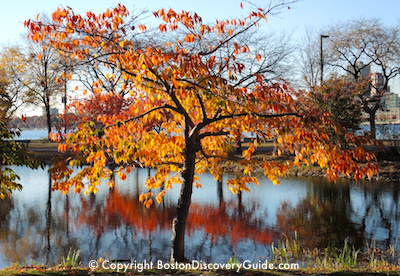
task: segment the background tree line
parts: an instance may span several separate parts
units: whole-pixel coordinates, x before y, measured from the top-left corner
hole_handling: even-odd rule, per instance
[[[394,79],[399,73],[400,55],[400,39],[399,26],[385,26],[375,19],[360,19],[330,26],[318,32],[308,32],[301,44],[296,46],[287,34],[279,35],[275,33],[259,35],[253,32],[241,38],[262,54],[263,60],[259,72],[264,74],[269,80],[284,79],[296,86],[304,87],[311,97],[321,103],[321,107],[333,112],[329,105],[339,106],[340,116],[352,121],[349,125],[351,129],[361,122],[362,112],[368,115],[372,137],[376,135],[375,117],[378,110],[382,109],[381,98],[388,89],[390,80]],[[56,122],[56,116],[51,116],[50,111],[53,106],[62,106],[56,103],[65,102],[68,86],[67,74],[71,72],[74,83],[91,91],[96,88],[92,86],[93,79],[98,78],[102,80],[101,86],[109,91],[120,91],[122,97],[124,82],[114,69],[94,66],[93,62],[79,65],[61,56],[49,47],[44,47],[45,41],[40,46],[27,42],[25,46],[4,48],[0,55],[0,113],[3,119],[9,122],[13,116],[11,127],[46,128],[50,131],[56,123],[60,127],[60,121]],[[26,122],[15,119],[16,112],[29,104],[45,110],[45,123],[37,117],[31,118]],[[378,88],[366,71],[370,67],[372,72],[380,72],[384,78]],[[141,44],[159,43],[152,36],[142,37]],[[320,88],[321,70],[321,61],[325,69],[322,77],[327,80],[324,90]],[[330,36],[323,41],[323,62],[320,55],[320,34]],[[348,88],[353,86],[343,82],[359,83],[356,90]],[[347,92],[341,92],[332,97],[332,89],[339,92],[344,87]],[[322,103],[321,95],[326,94]],[[115,74],[114,78],[106,77]]]
[[[320,79],[342,79],[348,82],[362,84],[364,88],[351,92],[343,94],[340,98],[342,102],[341,107],[337,114],[344,112],[350,112],[348,118],[356,118],[360,123],[361,117],[360,108],[368,117],[372,137],[376,138],[376,126],[375,121],[377,110],[383,110],[382,98],[388,91],[390,81],[400,74],[400,26],[386,26],[376,19],[359,19],[330,26],[316,33],[308,33],[302,47],[300,55],[300,70],[304,86],[311,91],[320,85]],[[355,114],[350,113],[354,108],[355,103],[358,107]],[[381,80],[377,80],[374,73],[380,73]],[[325,69],[321,75],[321,68]]]

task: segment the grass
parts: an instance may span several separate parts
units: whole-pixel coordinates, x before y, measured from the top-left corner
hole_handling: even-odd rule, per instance
[[[92,270],[81,265],[79,250],[74,250],[70,249],[67,255],[63,259],[60,265],[52,267],[48,267],[41,265],[23,266],[16,264],[6,269],[0,270],[0,275],[185,275],[189,276],[200,275],[216,276],[235,275],[273,275],[277,276],[290,275],[333,275],[337,276],[341,275],[345,276],[368,275],[366,276],[400,275],[400,263],[395,264],[388,259],[394,260],[399,257],[392,246],[386,252],[376,247],[374,242],[368,245],[364,252],[351,246],[348,240],[345,240],[343,247],[339,248],[328,247],[323,249],[309,248],[302,247],[296,234],[293,238],[285,237],[283,241],[271,246],[273,255],[271,263],[298,263],[303,267],[295,271],[265,271],[249,270],[237,272],[230,270],[204,271],[182,270],[146,270],[142,272],[132,271],[125,273],[101,269]],[[234,255],[227,261],[228,265],[241,263]]]
[[[28,148],[29,150],[42,149],[47,149],[56,150],[57,152],[58,147],[58,143],[54,142],[50,142],[46,140],[40,141],[42,140],[38,140],[36,141],[32,141],[29,143],[28,144]]]
[[[338,248],[328,247],[323,249],[313,248],[306,248],[302,247],[298,239],[297,234],[293,238],[285,237],[284,241],[280,242],[277,246],[271,245],[273,255],[272,262],[276,263],[289,262],[301,262],[305,267],[304,272],[323,272],[346,271],[351,271],[355,272],[359,271],[380,272],[399,272],[394,275],[400,275],[400,257],[396,251],[394,246],[390,246],[388,250],[382,250],[376,247],[374,242],[368,245],[364,252],[349,245],[349,241],[346,239],[342,248]],[[394,262],[397,258],[397,263]]]
[[[70,248],[66,257],[63,257],[63,262],[62,260],[61,266],[66,267],[78,267],[81,265],[80,258],[80,251],[78,250],[73,250]]]

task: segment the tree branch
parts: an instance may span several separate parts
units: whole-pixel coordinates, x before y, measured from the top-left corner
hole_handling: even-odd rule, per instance
[[[201,107],[202,112],[203,116],[203,120],[207,120],[208,119],[205,106],[203,101],[199,93],[196,93],[196,96],[198,100]]]
[[[105,128],[109,128],[122,124],[139,119],[155,111],[162,109],[170,109],[176,112],[180,113],[176,108],[170,105],[166,104],[158,107],[156,107],[148,111],[134,117],[132,117],[128,119],[121,122],[117,122],[117,123],[106,126]]]
[[[255,116],[263,118],[274,118],[290,116],[295,116],[301,118],[303,117],[300,114],[296,113],[291,113],[271,114],[262,114],[255,112],[250,112],[248,113],[241,113],[228,115],[224,115],[218,116],[214,118],[206,120],[199,124],[198,130],[212,123],[226,119],[232,119],[238,117],[242,117],[250,115],[251,116]]]

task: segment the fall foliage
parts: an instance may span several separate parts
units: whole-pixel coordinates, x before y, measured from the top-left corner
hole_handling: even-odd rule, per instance
[[[72,168],[67,166],[55,168],[53,174],[55,181],[54,188],[67,192],[71,187],[75,191],[96,192],[103,179],[113,186],[112,178],[116,173],[123,181],[133,166],[155,167],[158,171],[145,182],[148,192],[140,196],[140,200],[148,207],[155,201],[160,202],[173,185],[181,184],[181,193],[173,226],[173,241],[172,260],[184,261],[184,232],[190,204],[193,185],[200,186],[197,175],[208,171],[218,179],[225,166],[240,166],[243,173],[227,182],[231,192],[247,191],[251,183],[259,184],[254,171],[261,170],[275,185],[290,166],[299,166],[303,164],[317,164],[326,170],[329,179],[335,179],[341,174],[360,179],[371,177],[377,171],[373,155],[365,151],[361,145],[363,141],[351,134],[345,134],[347,147],[341,147],[326,130],[343,131],[332,119],[330,113],[319,110],[283,82],[272,82],[264,79],[260,55],[239,39],[243,34],[263,23],[272,10],[281,5],[265,9],[256,9],[244,18],[219,20],[214,24],[206,24],[197,13],[161,9],[153,13],[161,22],[156,33],[160,38],[156,44],[142,46],[135,44],[135,40],[124,39],[127,35],[139,37],[148,30],[143,24],[129,25],[128,12],[125,6],[119,5],[98,15],[88,11],[85,15],[76,14],[71,8],[60,8],[53,13],[51,22],[47,23],[31,20],[25,22],[30,38],[36,42],[46,40],[49,46],[59,50],[61,54],[85,64],[90,62],[119,71],[124,82],[121,87],[126,93],[117,93],[105,90],[100,78],[94,81],[86,103],[75,105],[77,113],[88,115],[60,147],[61,151],[70,150],[77,154],[69,163],[70,167],[88,165],[74,175]],[[284,161],[267,156],[255,155],[259,142],[274,139],[278,155],[291,155],[292,159]],[[240,155],[232,154],[235,141],[249,133],[254,134],[258,138]],[[119,168],[115,171],[106,165],[111,163]],[[252,67],[248,66],[248,59],[255,61]]]
[[[28,99],[26,92],[22,83],[18,80],[18,76],[26,72],[27,68],[25,61],[24,56],[22,52],[19,48],[10,47],[2,49],[0,56],[0,118],[3,120],[9,120],[15,113]]]
[[[11,196],[12,191],[16,190],[20,190],[23,188],[19,182],[19,177],[10,166],[15,165],[23,165],[27,166],[31,168],[37,168],[40,164],[40,162],[34,159],[32,155],[26,151],[25,146],[12,140],[19,135],[19,131],[15,130],[10,130],[7,125],[7,122],[0,118],[0,200]]]

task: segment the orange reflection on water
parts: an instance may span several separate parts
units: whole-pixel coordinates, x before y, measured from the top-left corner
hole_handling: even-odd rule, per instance
[[[138,231],[147,234],[159,230],[170,231],[175,211],[175,206],[171,205],[154,206],[151,208],[146,208],[138,201],[137,197],[130,195],[123,195],[117,189],[109,193],[106,200],[106,204],[98,204],[94,206],[89,199],[81,198],[82,204],[82,210],[78,220],[78,224],[88,226],[95,231],[96,235],[100,235],[108,228],[115,229],[123,225],[128,225],[135,228]],[[249,239],[261,244],[271,244],[274,233],[270,228],[262,227],[260,221],[253,218],[252,214],[253,210],[244,210],[240,214],[237,210],[237,206],[236,202],[227,202],[220,206],[206,205],[195,203],[191,205],[186,227],[186,232],[190,237],[197,230],[203,230],[214,244],[221,237],[229,237],[232,245],[236,245],[240,241],[244,239]]]

